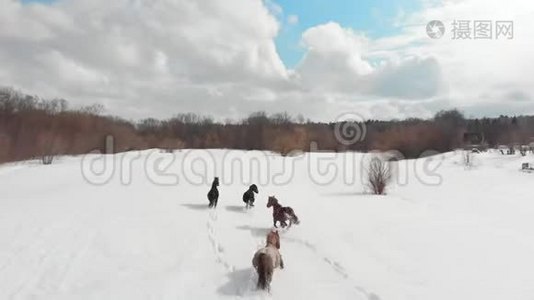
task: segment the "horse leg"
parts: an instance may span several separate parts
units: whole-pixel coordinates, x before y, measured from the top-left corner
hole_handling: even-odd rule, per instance
[[[270,256],[266,254],[260,254],[258,261],[258,265],[257,269],[258,277],[257,288],[260,289],[266,290],[270,292],[270,284],[272,280],[273,270],[273,262]]]

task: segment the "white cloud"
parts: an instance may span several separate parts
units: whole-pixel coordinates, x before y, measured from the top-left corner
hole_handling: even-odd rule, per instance
[[[465,1],[445,1],[429,6],[421,12],[409,15],[402,22],[406,31],[400,35],[378,41],[372,50],[378,57],[432,55],[440,65],[446,93],[440,96],[450,99],[450,105],[464,108],[472,114],[472,107],[477,107],[478,115],[495,115],[495,103],[507,103],[510,98],[505,96],[508,90],[512,90],[524,95],[532,101],[534,81],[534,46],[534,3],[517,0],[511,0],[506,2],[481,0],[469,0]],[[495,27],[495,21],[510,20],[514,22],[515,37],[511,40],[452,40],[452,24],[453,20],[492,20]],[[445,36],[437,41],[427,37],[424,30],[426,23],[432,20],[442,20],[447,30]],[[515,113],[526,112],[518,109]],[[507,109],[502,113],[511,111]]]
[[[276,16],[278,16],[282,14],[283,12],[283,8],[273,0],[264,0],[264,2],[269,11]]]
[[[357,34],[351,30],[341,28],[339,24],[333,22],[317,26],[309,29],[303,33],[302,42],[307,51],[303,59],[298,66],[296,70],[305,87],[313,90],[334,91],[351,90],[351,86],[355,88],[360,84],[361,76],[368,74],[372,71],[371,65],[361,57],[367,41],[365,37]]]
[[[166,116],[170,111],[181,112],[186,102],[196,103],[197,99],[189,99],[191,89],[208,91],[219,85],[239,86],[244,85],[276,88],[287,84],[288,74],[276,51],[274,41],[279,25],[274,17],[261,1],[233,0],[223,2],[213,1],[118,1],[111,5],[108,1],[98,0],[88,2],[70,1],[60,1],[52,5],[26,5],[10,0],[0,0],[0,45],[0,64],[3,70],[1,84],[12,85],[27,91],[51,97],[57,96],[80,102],[105,102],[112,112],[134,117],[143,117],[129,111],[127,107],[145,107],[145,115]],[[157,111],[151,109],[154,102],[166,103],[168,109]]]
[[[432,58],[413,57],[396,60],[386,60],[380,65],[373,67],[365,55],[369,52],[368,48],[371,41],[361,34],[357,33],[350,29],[343,28],[338,24],[333,22],[318,26],[307,30],[303,35],[303,43],[307,50],[305,57],[297,68],[297,72],[303,84],[307,89],[333,93],[340,93],[355,94],[404,99],[414,99],[429,98],[437,95],[442,84],[440,67],[436,59]]]
[[[309,28],[301,35],[305,56],[294,70],[287,69],[278,55],[274,41],[281,27],[277,20],[283,13],[282,8],[273,1],[249,0],[208,1],[164,0],[140,1],[122,0],[110,2],[103,0],[86,1],[62,0],[50,5],[25,5],[13,0],[0,0],[0,85],[10,85],[34,94],[68,99],[76,104],[103,103],[111,113],[134,118],[153,116],[168,117],[175,113],[188,111],[211,114],[221,119],[239,117],[256,110],[276,112],[285,110],[295,115],[301,113],[314,119],[328,120],[343,112],[355,110],[371,118],[399,118],[411,116],[429,116],[436,110],[453,106],[464,107],[468,112],[493,113],[504,99],[516,99],[512,107],[523,109],[531,107],[534,83],[534,5],[517,0],[510,0],[504,5],[495,0],[444,1],[425,5],[422,11],[415,13],[404,12],[395,19],[395,24],[404,28],[403,33],[388,38],[370,39],[356,29],[343,28],[334,21]],[[455,19],[510,19],[515,21],[516,39],[508,41],[452,41],[448,35],[437,41],[426,37],[425,26],[430,19],[444,20],[447,26]],[[298,16],[287,16],[287,24],[298,23]]]
[[[287,18],[287,23],[291,25],[293,25],[298,24],[299,20],[299,19],[298,15],[289,15]]]
[[[367,38],[350,29],[342,28],[335,24],[326,24],[308,30],[303,37],[304,45],[308,51],[297,71],[307,87],[328,94],[340,93],[349,97],[348,107],[358,108],[364,103],[375,106],[379,104],[384,108],[383,114],[396,108],[399,117],[410,115],[417,110],[401,109],[408,106],[406,100],[419,105],[426,113],[420,111],[412,116],[426,115],[439,109],[458,107],[470,114],[478,116],[498,114],[498,108],[504,113],[534,113],[534,51],[534,3],[512,0],[504,4],[498,1],[475,0],[455,1],[428,2],[421,12],[401,15],[395,22],[405,29],[402,33],[391,37],[375,40]],[[451,40],[451,24],[455,19],[478,20],[514,20],[515,36],[513,40]],[[440,40],[429,39],[425,31],[426,23],[435,19],[444,21],[448,33]],[[387,108],[384,101],[403,104]],[[521,99],[520,103],[511,103],[516,99]]]

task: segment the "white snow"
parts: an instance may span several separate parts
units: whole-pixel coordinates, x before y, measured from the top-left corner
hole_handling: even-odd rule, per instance
[[[475,154],[476,166],[467,170],[461,165],[462,154],[451,153],[433,158],[433,166],[441,162],[434,175],[420,172],[430,167],[422,159],[401,162],[400,173],[407,175],[390,189],[387,196],[365,195],[360,179],[360,163],[350,164],[350,159],[362,159],[364,155],[317,153],[287,158],[262,152],[184,150],[177,153],[166,172],[178,175],[179,184],[172,184],[173,178],[154,171],[145,171],[150,162],[169,159],[173,155],[150,151],[139,152],[140,158],[132,163],[131,174],[125,164],[117,166],[111,180],[103,185],[91,185],[82,175],[82,157],[64,157],[47,166],[28,162],[0,166],[0,299],[74,299],[383,299],[403,300],[476,299],[534,299],[534,174],[520,172],[521,162],[529,162],[529,157],[505,156],[495,153]],[[281,251],[287,268],[275,271],[271,294],[256,291],[251,261],[254,252],[263,245],[266,234],[272,225],[271,210],[265,207],[268,195],[276,195],[282,204],[293,208],[301,220],[301,224],[281,233]],[[206,195],[214,174],[221,178],[219,205],[215,211],[207,209]],[[338,176],[331,179],[318,177],[314,166],[319,156],[337,165]],[[240,197],[251,182],[259,185],[255,209],[246,212]],[[223,166],[228,157],[236,157],[244,162],[245,176]],[[272,180],[284,166],[294,166],[293,173],[278,178],[286,179],[281,184]],[[346,176],[338,173],[357,174],[355,183],[346,183]],[[201,157],[208,161],[206,173],[202,171]],[[124,153],[109,157],[118,160]],[[328,162],[321,161],[323,172]],[[203,179],[201,184],[190,182]]]

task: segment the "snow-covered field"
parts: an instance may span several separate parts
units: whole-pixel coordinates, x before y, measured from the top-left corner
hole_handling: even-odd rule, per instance
[[[167,170],[154,170],[153,165],[164,166],[172,154],[149,151],[127,154],[132,157],[141,154],[131,165],[120,163],[125,154],[114,155],[116,165],[108,183],[99,185],[89,184],[96,180],[82,171],[82,157],[63,157],[47,167],[31,161],[0,166],[0,299],[44,298],[49,299],[233,299],[390,299],[394,300],[509,299],[534,299],[534,174],[519,172],[521,162],[534,161],[534,157],[505,156],[495,153],[476,154],[475,167],[466,170],[461,164],[462,154],[451,153],[437,157],[429,165],[422,160],[401,162],[400,170],[403,175],[389,191],[388,196],[365,195],[360,179],[361,170],[358,161],[363,155],[318,153],[292,157],[281,157],[270,153],[217,150],[176,151],[174,161]],[[268,195],[276,195],[282,204],[292,206],[302,222],[288,231],[281,231],[281,251],[286,264],[285,270],[275,270],[271,295],[255,291],[251,258],[263,242],[272,225],[271,210],[265,207]],[[214,174],[221,178],[219,206],[216,211],[208,210],[206,195]],[[260,192],[253,210],[245,212],[241,197],[250,182],[258,184]],[[244,163],[244,171],[251,171],[250,177],[224,166],[229,155]],[[330,162],[337,165],[337,177],[321,173],[312,166],[321,163],[324,172]],[[319,156],[330,160],[315,161]],[[442,164],[433,170],[438,161]]]

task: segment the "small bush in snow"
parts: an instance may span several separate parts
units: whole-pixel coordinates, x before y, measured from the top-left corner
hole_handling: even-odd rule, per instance
[[[41,160],[43,165],[48,165],[52,164],[54,157],[54,155],[46,154],[41,156]]]
[[[463,163],[464,167],[469,168],[473,166],[473,153],[474,152],[466,150],[468,151],[464,151],[463,158]]]
[[[378,157],[374,157],[370,162],[367,171],[367,184],[373,194],[380,195],[385,194],[386,188],[390,181],[392,176],[391,173],[390,163]]]

